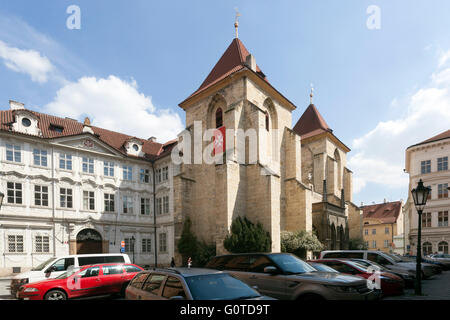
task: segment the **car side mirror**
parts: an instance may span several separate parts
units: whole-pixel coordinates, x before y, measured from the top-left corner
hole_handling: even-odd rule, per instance
[[[48,268],[45,272],[46,273],[51,273],[55,271],[56,271],[56,267],[52,266]]]
[[[278,271],[276,267],[272,266],[268,266],[264,268],[264,273],[273,274],[279,273],[278,272]]]
[[[174,297],[170,297],[169,300],[184,300],[186,299],[182,296],[172,296]]]

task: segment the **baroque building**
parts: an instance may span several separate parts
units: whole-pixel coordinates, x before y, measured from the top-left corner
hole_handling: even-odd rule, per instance
[[[405,205],[405,217],[406,233],[405,237],[406,245],[406,251],[411,254],[417,253],[417,241],[418,215],[410,191],[417,186],[419,180],[422,179],[424,185],[430,187],[431,191],[422,215],[422,253],[425,255],[436,252],[449,254],[450,234],[449,218],[450,204],[449,192],[450,180],[450,173],[448,163],[450,152],[450,130],[449,130],[416,144],[411,146],[406,149],[406,161],[405,170],[409,175],[409,180],[408,199]]]
[[[178,165],[174,180],[175,243],[180,239],[184,219],[189,216],[195,234],[206,242],[215,244],[218,254],[226,252],[223,242],[229,231],[233,220],[239,216],[244,216],[254,223],[260,222],[272,236],[272,251],[280,251],[280,231],[313,230],[327,249],[343,249],[348,247],[349,238],[362,238],[362,210],[352,202],[352,172],[346,167],[346,156],[350,149],[335,136],[312,102],[293,128],[292,113],[297,107],[273,86],[240,40],[236,37],[198,89],[180,104],[186,115],[186,130],[192,142],[188,147],[179,143],[178,147],[184,155],[189,154],[188,160]],[[194,159],[195,155],[209,147],[211,139],[202,139],[203,132],[215,129],[226,133],[224,155],[218,157],[223,162],[208,164]],[[251,154],[251,150],[257,150],[256,155]],[[253,156],[255,161],[248,161]]]
[[[125,251],[136,263],[147,265],[154,264],[156,248],[159,263],[168,265],[174,254],[173,237],[174,237],[172,164],[169,153],[175,141],[164,144],[157,143],[154,138],[146,140],[92,126],[87,118],[84,124],[69,118],[61,118],[25,109],[23,104],[11,101],[9,110],[0,111],[0,189],[5,196],[0,212],[0,275],[24,271],[37,266],[51,257],[71,254],[120,252],[122,240],[125,242]],[[156,226],[154,218],[156,210]]]

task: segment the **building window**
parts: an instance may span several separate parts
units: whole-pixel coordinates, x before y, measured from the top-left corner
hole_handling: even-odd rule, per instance
[[[428,189],[429,187],[430,192],[428,193],[427,200],[431,200],[432,198],[432,191],[431,186],[427,186]]]
[[[375,235],[376,233],[376,229],[372,229],[372,235]]]
[[[447,171],[448,169],[448,157],[437,158],[437,171]]]
[[[421,161],[421,173],[423,174],[430,173],[431,171],[431,160],[427,160],[425,161]]]
[[[7,182],[7,193],[8,203],[13,204],[22,204],[22,184],[20,183]]]
[[[92,191],[83,191],[83,209],[86,210],[95,210],[95,193]]]
[[[104,176],[114,177],[114,163],[112,162],[104,161]]]
[[[93,174],[94,172],[94,159],[85,157],[83,157],[82,160],[82,171],[85,173]]]
[[[48,253],[50,252],[49,249],[50,248],[49,243],[49,236],[35,236],[35,252],[38,253]]]
[[[169,213],[169,198],[168,196],[164,196],[163,199],[163,214],[165,214]]]
[[[448,183],[444,184],[438,184],[438,198],[448,198]]]
[[[266,110],[265,115],[265,127],[268,132],[270,128],[270,122],[268,113]]]
[[[48,155],[46,150],[34,149],[33,152],[34,165],[39,166],[47,167],[48,163],[47,161],[47,157]]]
[[[23,253],[24,251],[24,239],[23,235],[8,235],[8,252],[13,253]]]
[[[156,183],[160,183],[162,181],[161,177],[162,179],[162,171],[161,169],[157,169],[156,172]]]
[[[439,253],[447,254],[449,253],[448,248],[448,243],[444,241],[440,241],[438,245],[438,249]]]
[[[159,252],[162,253],[166,253],[167,251],[167,234],[165,233],[160,233],[159,236]]]
[[[440,211],[442,212],[438,212],[438,226],[441,227],[447,227],[448,225],[448,211]]]
[[[369,248],[369,241],[365,241],[364,244],[365,242],[365,248]]]
[[[376,240],[373,240],[372,243],[372,248],[376,248],[377,247],[376,244]]]
[[[426,212],[422,214],[422,227],[431,227],[432,221],[432,213],[430,212]]]
[[[141,215],[150,215],[150,199],[146,198],[141,198]]]
[[[62,169],[68,170],[72,170],[72,155],[68,154],[64,154],[62,153],[60,154],[59,163],[59,168]]]
[[[131,238],[126,238],[124,239],[125,245],[125,252],[134,252],[134,248],[132,247],[133,243],[131,242],[133,242]]]
[[[428,255],[432,253],[432,244],[430,242],[426,242],[424,243],[423,243],[422,247],[422,251],[423,255]]]
[[[385,234],[389,234],[389,227],[385,227]]]
[[[34,201],[36,206],[40,206],[47,207],[49,204],[48,190],[48,186],[42,186],[36,185],[34,188]]]
[[[145,238],[143,239],[142,240],[142,253],[150,253],[152,252],[151,247],[152,249],[152,242],[150,238]]]
[[[223,113],[221,108],[218,108],[216,111],[216,128],[219,128],[223,126]]]
[[[150,181],[150,170],[148,169],[140,169],[140,182],[145,183],[149,183]]]
[[[160,198],[156,198],[156,215],[161,215],[162,213],[162,199]]]
[[[60,207],[63,208],[73,208],[73,200],[72,189],[62,188],[60,188]]]
[[[123,180],[130,180],[131,182],[132,178],[132,167],[130,166],[125,166],[124,164],[123,169]]]
[[[164,167],[163,169],[162,167],[162,181],[167,181],[168,179],[168,167]]]
[[[21,163],[21,146],[18,145],[6,144],[6,160],[9,161]]]
[[[369,234],[369,230],[367,229],[364,230],[365,235],[368,235]]]
[[[132,197],[128,196],[123,196],[123,213],[126,214],[133,214],[133,201]]]
[[[388,248],[389,246],[389,240],[384,240],[384,248]]]
[[[114,194],[110,194],[106,193],[104,194],[105,212],[114,212],[115,210],[114,198]]]

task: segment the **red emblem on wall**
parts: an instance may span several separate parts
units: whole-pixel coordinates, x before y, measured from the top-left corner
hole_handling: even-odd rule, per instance
[[[225,126],[222,126],[214,131],[214,138],[213,142],[214,144],[213,155],[219,154],[223,153],[226,149],[226,130]]]

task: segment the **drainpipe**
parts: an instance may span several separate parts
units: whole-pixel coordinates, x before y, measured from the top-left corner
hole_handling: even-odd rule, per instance
[[[55,210],[55,204],[56,200],[55,193],[55,169],[54,152],[54,148],[53,145],[51,150],[52,164],[52,208],[53,228],[53,255],[56,256],[56,235]]]
[[[154,162],[152,162],[153,180],[153,212],[154,220],[153,218],[154,226],[154,245],[155,263],[155,269],[157,266],[157,234],[156,215],[156,178],[155,171]]]

